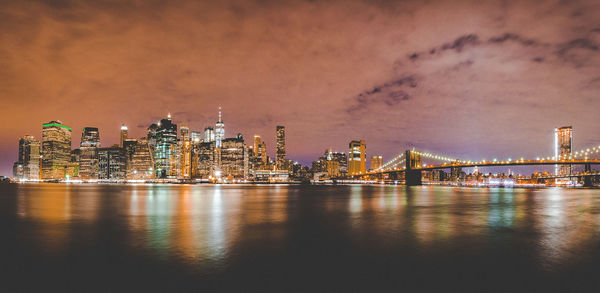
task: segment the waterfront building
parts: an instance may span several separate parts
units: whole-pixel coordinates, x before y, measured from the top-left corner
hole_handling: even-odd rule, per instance
[[[114,147],[101,148],[100,147],[98,151],[99,155],[99,179],[110,180],[125,179],[126,175],[126,155],[125,150],[117,145],[112,146]]]
[[[283,170],[261,169],[263,170],[253,170],[252,173],[255,182],[285,182],[289,180],[289,172],[285,170],[284,170]]]
[[[178,178],[185,179],[190,179],[192,176],[192,142],[188,126],[182,126],[180,130],[181,137],[179,143],[179,149],[178,153],[179,157],[179,167]]]
[[[25,179],[24,176],[24,170],[23,163],[18,161],[15,161],[13,165],[13,178],[18,179]]]
[[[348,170],[348,175],[355,175],[364,174],[366,171],[366,145],[364,140],[354,140],[349,143]]]
[[[13,167],[13,177],[21,179],[40,179],[40,142],[36,140],[33,136],[29,135],[24,135],[19,141],[19,146],[18,161],[14,165],[17,171],[15,174],[15,170]]]
[[[283,126],[276,126],[276,168],[279,170],[286,170],[287,168],[285,163],[286,159],[285,135],[285,127]]]
[[[572,154],[572,126],[566,126],[564,127],[556,128],[555,131],[554,147],[555,157],[558,159],[568,159]],[[555,165],[555,175],[559,176],[563,176],[570,175],[572,171],[571,165]]]
[[[220,169],[222,177],[244,178],[248,175],[247,164],[247,158],[246,161],[247,151],[242,136],[240,134],[235,138],[227,138],[222,141],[222,146],[220,150]]]
[[[216,147],[220,147],[222,146],[222,142],[225,138],[225,125],[222,119],[221,107],[219,107],[218,121],[216,122],[215,129],[215,135]]]
[[[337,161],[339,164],[339,172],[342,177],[346,176],[348,172],[348,159],[347,155],[343,152],[335,152],[330,149],[325,151],[325,156],[327,160]]]
[[[129,156],[127,167],[127,179],[142,180],[155,178],[154,170],[154,165],[152,153],[151,148],[149,144],[147,139],[142,138],[136,141],[135,144],[131,144],[131,147],[127,147],[124,151],[128,152],[130,148],[133,150]]]
[[[330,178],[335,178],[340,176],[340,171],[339,162],[334,160],[327,160],[326,163],[326,167],[327,173]]]
[[[178,147],[177,140],[177,125],[172,122],[170,113],[167,118],[160,121],[157,126],[156,133],[156,145],[154,155],[156,178],[175,178],[177,175],[177,151]]]
[[[101,146],[99,132],[98,128],[94,127],[84,127],[82,133],[79,152],[79,159],[75,161],[79,163],[79,177],[86,179],[95,179],[99,178],[99,159],[98,150]]]
[[[194,177],[199,178],[203,178],[205,179],[215,175],[216,168],[217,164],[216,159],[216,144],[213,140],[213,142],[202,142],[195,146],[195,150],[194,163],[197,166],[194,168],[196,175],[195,173]]]
[[[42,125],[42,133],[41,154],[42,158],[41,167],[41,175],[42,179],[63,179],[67,174],[66,169],[70,163],[71,151],[71,128],[64,125],[59,121],[51,121]]]
[[[381,168],[383,164],[383,161],[382,156],[371,156],[370,163],[370,170],[377,170]]]
[[[120,147],[124,148],[124,142],[127,140],[128,136],[128,127],[126,125],[122,125],[120,129]]]

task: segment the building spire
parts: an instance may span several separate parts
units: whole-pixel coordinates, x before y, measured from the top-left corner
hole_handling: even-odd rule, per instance
[[[171,114],[169,111],[167,118],[170,120],[171,118]]]
[[[218,122],[218,123],[222,123],[223,122],[222,119],[221,107],[219,106]]]

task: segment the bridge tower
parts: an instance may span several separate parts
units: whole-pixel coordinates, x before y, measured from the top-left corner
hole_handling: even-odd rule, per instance
[[[421,167],[421,159],[420,154],[414,152],[408,149],[405,154],[406,161],[405,180],[407,186],[411,186],[422,185],[422,170],[414,170],[415,167]]]
[[[583,177],[583,186],[586,187],[591,187],[592,185],[592,176],[588,174],[587,177],[585,174]],[[585,164],[584,171],[587,173],[591,172],[591,164]]]

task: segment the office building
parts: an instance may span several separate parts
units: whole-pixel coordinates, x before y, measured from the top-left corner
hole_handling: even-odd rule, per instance
[[[42,158],[41,169],[41,173],[42,179],[63,179],[67,174],[67,168],[70,163],[71,153],[71,128],[64,125],[59,121],[51,121],[42,125],[42,135],[41,154]]]
[[[192,175],[192,142],[188,126],[182,126],[180,130],[181,137],[180,137],[178,154],[179,158],[179,162],[178,178],[185,179],[191,179]]]
[[[382,156],[371,156],[370,163],[370,170],[377,170],[381,168],[383,164],[383,161]]]
[[[125,179],[126,175],[126,155],[125,150],[117,145],[111,147],[103,148],[99,148],[98,152],[99,154],[99,179],[112,180]]]
[[[348,174],[352,176],[353,175],[357,175],[366,173],[366,145],[364,140],[352,140],[349,145],[348,168]]]
[[[219,107],[218,121],[217,122],[215,126],[215,135],[216,147],[220,147],[222,146],[222,142],[225,138],[225,125],[223,122],[222,118],[221,107]]]
[[[154,170],[154,165],[152,153],[151,148],[149,144],[147,139],[143,138],[136,141],[136,143],[125,149],[127,153],[130,148],[134,150],[128,155],[127,172],[127,179],[142,180],[151,179],[155,177]]]
[[[127,140],[128,136],[128,127],[124,125],[122,125],[120,129],[120,147],[124,148],[124,142]]]
[[[215,132],[213,127],[206,127],[204,130],[204,142],[214,142],[215,140]]]
[[[100,141],[99,132],[98,128],[94,127],[83,127],[79,151],[79,158],[77,162],[79,163],[79,176],[84,179],[99,179],[99,159],[98,150],[101,146]],[[121,144],[123,143],[121,140]]]
[[[216,168],[217,164],[216,159],[216,146],[214,141],[212,142],[203,142],[195,146],[195,150],[194,163],[197,166],[193,169],[197,172],[194,177],[207,179],[208,178],[215,175]]]
[[[286,158],[285,135],[285,127],[283,126],[276,126],[276,168],[279,170],[283,170],[287,169],[286,165]]]
[[[221,176],[224,177],[243,178],[247,176],[247,163],[245,163],[245,158],[246,152],[244,142],[242,137],[239,135],[235,138],[227,138],[222,141],[221,154],[221,162],[220,166]]]
[[[40,142],[36,140],[33,136],[29,135],[24,135],[19,141],[19,149],[18,160],[15,164],[17,172],[15,173],[13,169],[13,177],[21,179],[30,179],[35,180],[40,179]]]
[[[160,121],[157,126],[156,133],[156,145],[154,155],[156,178],[175,178],[177,175],[177,151],[178,147],[177,138],[177,125],[172,122],[170,113],[167,118]]]

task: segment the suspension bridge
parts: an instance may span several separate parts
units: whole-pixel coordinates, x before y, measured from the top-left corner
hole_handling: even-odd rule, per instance
[[[523,157],[516,159],[496,160],[498,159],[474,161],[457,159],[449,156],[420,151],[414,149],[405,151],[386,162],[378,169],[369,171],[365,173],[354,176],[361,178],[375,178],[393,180],[399,180],[403,178],[407,186],[422,185],[422,176],[424,171],[443,170],[441,169],[459,170],[463,168],[497,167],[508,166],[539,166],[580,165],[584,167],[584,172],[577,174],[565,174],[539,177],[539,179],[566,178],[582,178],[584,182],[584,186],[591,186],[593,177],[600,178],[600,172],[592,172],[591,165],[600,165],[600,146],[591,148],[583,149],[572,153],[568,155],[563,155],[544,157],[538,157],[534,159],[524,159]],[[425,164],[425,160],[435,162],[430,164]]]

